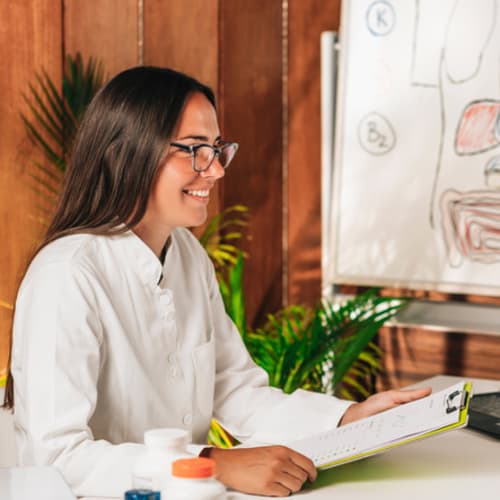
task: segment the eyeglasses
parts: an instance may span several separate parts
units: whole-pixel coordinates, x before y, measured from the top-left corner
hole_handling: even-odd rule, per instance
[[[203,144],[188,145],[172,142],[171,145],[191,154],[192,160],[192,167],[195,172],[203,172],[208,170],[216,156],[218,157],[218,161],[225,170],[228,167],[237,152],[239,145],[236,143],[224,142],[219,146],[214,146],[207,144]]]

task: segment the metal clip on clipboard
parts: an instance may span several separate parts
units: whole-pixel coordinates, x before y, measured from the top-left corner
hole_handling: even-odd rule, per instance
[[[464,409],[466,407],[467,401],[469,395],[468,391],[464,390],[455,390],[447,396],[446,401],[446,413],[448,414],[458,410]],[[453,402],[456,400],[457,396],[461,396],[460,400],[460,404],[458,406]]]

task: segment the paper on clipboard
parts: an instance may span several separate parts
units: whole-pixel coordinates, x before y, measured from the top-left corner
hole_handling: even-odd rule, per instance
[[[409,442],[449,430],[465,426],[467,422],[467,413],[471,390],[471,383],[462,381],[434,394],[369,417],[308,438],[286,443],[291,448],[309,457],[319,469],[325,469],[363,458]]]

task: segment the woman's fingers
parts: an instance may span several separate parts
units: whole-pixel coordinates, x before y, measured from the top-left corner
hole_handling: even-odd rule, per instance
[[[283,471],[275,477],[275,482],[287,490],[288,494],[297,492],[301,490],[304,481],[299,479],[298,478]]]
[[[425,387],[420,389],[410,390],[404,390],[396,391],[396,394],[394,398],[395,403],[401,404],[413,401],[429,395],[431,394],[432,390],[430,387]]]
[[[304,482],[308,479],[312,482],[316,481],[317,474],[317,470],[313,462],[307,457],[299,453],[292,450],[288,449],[290,456],[290,460],[296,467],[297,472],[296,473],[300,475]]]
[[[313,462],[306,457],[284,446],[266,446],[268,447],[244,448],[230,450],[212,449],[210,457],[215,459],[217,477],[228,486],[243,492],[263,495],[280,496],[287,496],[300,490],[307,479],[314,480],[317,474]]]
[[[420,399],[432,393],[431,387],[411,390],[391,390],[375,394],[367,398],[365,401],[351,405],[346,411],[339,424],[343,425],[381,412],[395,407],[399,405]]]

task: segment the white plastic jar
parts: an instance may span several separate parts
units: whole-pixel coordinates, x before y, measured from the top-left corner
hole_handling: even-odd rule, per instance
[[[161,492],[161,500],[227,500],[226,490],[223,484],[214,478],[215,468],[215,461],[208,458],[189,458],[177,460],[172,463],[172,467],[171,476],[166,478]]]
[[[171,466],[172,462],[178,459],[193,457],[186,450],[189,439],[189,435],[188,430],[172,428],[160,428],[146,431],[144,434],[144,442],[146,448],[143,454],[139,456],[134,467],[132,484],[134,488],[147,489],[151,489],[157,491],[161,490],[165,477],[170,474]]]

